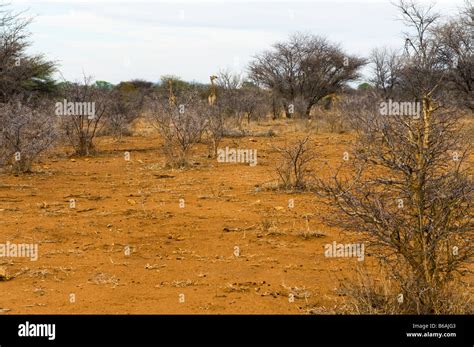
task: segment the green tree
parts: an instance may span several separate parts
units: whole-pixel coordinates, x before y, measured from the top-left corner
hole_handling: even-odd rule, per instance
[[[0,102],[7,102],[16,95],[30,95],[33,93],[53,93],[56,89],[56,85],[52,76],[55,71],[56,66],[55,62],[49,61],[42,55],[31,55],[27,51],[31,44],[28,40],[31,35],[27,28],[31,22],[31,19],[23,19],[23,13],[14,13],[7,8],[5,4],[0,4]]]
[[[100,80],[99,80],[95,82],[95,86],[100,89],[108,90],[112,90],[114,87],[115,86],[111,83],[106,81]]]

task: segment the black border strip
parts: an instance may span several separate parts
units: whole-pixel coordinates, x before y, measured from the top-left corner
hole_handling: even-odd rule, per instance
[[[0,343],[2,347],[12,345],[70,345],[78,344],[89,345],[98,344],[102,345],[185,344],[195,345],[200,343],[225,345],[232,344],[285,344],[289,345],[302,344],[335,346],[340,345],[354,346],[358,345],[397,346],[474,346],[474,316],[413,316],[323,315],[303,316],[283,315],[279,316],[271,315],[1,315],[0,320]],[[46,337],[18,337],[19,325],[26,322],[38,324],[55,324],[55,338],[52,342]],[[428,333],[442,332],[456,333],[456,337],[407,337],[407,333],[415,332]],[[413,324],[428,325],[425,330],[413,327]]]

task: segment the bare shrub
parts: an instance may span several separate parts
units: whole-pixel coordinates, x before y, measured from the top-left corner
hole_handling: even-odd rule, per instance
[[[311,137],[307,136],[297,140],[293,143],[282,148],[280,147],[274,147],[281,154],[281,161],[276,170],[281,182],[282,187],[286,189],[297,189],[299,190],[306,189],[308,184],[307,179],[307,175],[308,165],[314,160],[315,156],[312,150],[308,146]]]
[[[251,120],[258,121],[266,117],[271,111],[271,96],[269,92],[262,89],[252,83],[248,81],[244,81],[240,90],[240,95],[239,99],[240,103],[240,109],[242,116],[242,118],[245,117],[247,121],[247,125],[250,125]]]
[[[404,296],[404,302],[395,310],[402,313],[429,314],[455,313],[460,307],[448,294],[454,289],[461,291],[463,278],[469,271],[467,265],[474,255],[473,238],[474,227],[472,209],[474,186],[469,170],[469,142],[462,137],[460,114],[443,107],[445,95],[441,90],[445,72],[438,61],[438,44],[430,35],[430,30],[439,17],[430,7],[421,7],[410,1],[401,0],[398,6],[404,21],[416,34],[405,37],[405,54],[401,68],[403,95],[419,102],[419,111],[415,114],[368,114],[356,120],[360,122],[357,142],[345,169],[339,168],[328,183],[318,179],[319,189],[340,212],[334,222],[351,230],[363,232],[371,246],[371,253],[389,270],[391,278]]]
[[[321,183],[320,187],[332,200],[332,204],[341,210],[345,217],[338,216],[338,222],[353,230],[367,232],[377,249],[376,256],[385,263],[389,263],[392,274],[401,286],[407,286],[407,301],[413,302],[412,313],[441,313],[444,305],[439,298],[453,280],[464,273],[463,266],[473,254],[472,239],[473,224],[472,215],[473,182],[469,177],[465,162],[469,156],[467,150],[461,146],[464,142],[457,131],[455,114],[436,114],[425,112],[420,119],[411,119],[407,117],[375,118],[365,124],[367,128],[361,134],[349,164],[353,181],[341,175],[339,170],[334,176],[332,183]]]
[[[377,275],[377,280],[374,279],[374,276],[369,275],[366,269],[356,267],[356,279],[348,282],[342,282],[342,287],[339,292],[348,298],[345,309],[346,313],[365,314],[394,314],[399,313],[400,303],[399,301],[403,301],[403,297],[395,281],[391,281],[390,277],[387,277],[387,273],[381,270]]]
[[[344,116],[343,112],[339,109],[335,109],[328,112],[326,114],[326,119],[329,126],[329,131],[332,133],[343,133],[346,129],[344,120]]]
[[[403,276],[402,278],[394,278],[391,270],[384,267],[380,268],[376,274],[369,274],[367,270],[359,267],[356,270],[356,280],[342,282],[342,287],[340,293],[348,298],[346,305],[345,313],[366,314],[410,314],[420,311],[419,300],[412,300],[424,293],[416,292],[420,289],[416,278]],[[472,312],[474,308],[472,298],[469,292],[469,288],[463,283],[455,281],[440,291],[436,290],[432,291],[436,294],[436,300],[440,306],[440,312],[445,312],[451,314],[462,314],[468,312]]]
[[[102,133],[109,134],[120,140],[125,135],[131,135],[130,125],[140,116],[143,109],[146,95],[151,91],[151,83],[144,81],[131,81],[129,82],[122,82],[110,92],[109,101],[110,104],[106,121]]]
[[[355,230],[368,232],[378,248],[377,258],[389,264],[393,275],[401,286],[407,286],[407,300],[412,302],[413,313],[441,313],[444,304],[438,299],[453,279],[463,273],[463,264],[473,255],[472,240],[473,223],[471,214],[473,191],[473,183],[469,178],[465,163],[468,155],[461,145],[463,141],[457,132],[456,117],[452,114],[433,114],[426,111],[420,119],[392,116],[388,119],[375,118],[365,124],[367,128],[362,132],[350,163],[353,181],[340,177],[339,172],[334,175],[333,184],[321,183],[322,190],[332,198],[332,203],[343,211],[347,219],[339,219],[347,227]],[[373,177],[376,171],[384,176]]]
[[[216,102],[205,109],[205,115],[207,122],[206,136],[208,141],[209,151],[209,157],[214,158],[216,155],[219,144],[224,136],[230,136],[234,137],[245,136],[249,133],[244,127],[244,120],[249,126],[251,119],[260,119],[265,116],[269,109],[268,101],[269,93],[264,91],[253,83],[243,80],[241,75],[226,70],[218,72],[217,81],[217,95]]]
[[[217,89],[218,96],[217,101],[220,107],[220,111],[225,117],[229,117],[237,120],[237,123],[242,123],[237,119],[241,118],[240,101],[239,89],[242,84],[242,75],[233,73],[227,70],[219,72],[216,79]]]
[[[5,104],[0,104],[0,166],[9,165],[15,172],[20,173],[29,172],[33,163],[40,154],[52,146],[57,137],[57,133],[55,125],[55,119],[51,102],[47,101],[37,101],[28,103],[18,98],[16,98]]]
[[[216,104],[212,105],[213,109],[209,109],[210,119],[216,119],[218,112],[220,117],[216,125],[218,130],[223,127],[224,132],[228,131],[231,132],[239,131],[245,135],[244,122],[249,125],[252,120],[257,120],[263,118],[270,110],[269,102],[270,95],[259,87],[249,81],[244,80],[241,75],[233,73],[229,71],[222,71],[218,73],[217,86],[217,93],[218,95]],[[213,133],[216,134],[222,133],[221,130]]]
[[[334,100],[330,100],[330,107],[327,107],[323,104],[314,108],[314,116],[308,126],[314,126],[318,132],[319,130],[334,133],[342,133],[354,130],[358,130],[364,128],[364,124],[374,118],[379,110],[380,102],[384,100],[377,91],[370,89],[364,90],[348,90],[341,94],[334,96]]]
[[[334,94],[329,96],[322,99],[323,104],[315,110],[319,113],[319,118],[324,122],[327,127],[327,131],[332,133],[336,132],[338,133],[342,133],[346,127],[345,120],[346,112],[354,106],[347,102],[348,97],[345,96],[346,102],[342,105],[346,107],[340,107],[340,97]]]
[[[287,110],[287,117],[292,118],[302,118],[306,117],[307,119],[310,115],[308,110],[307,112],[307,106],[306,102],[303,97],[297,96],[292,100],[290,101],[289,102],[286,106]]]
[[[348,131],[348,130],[353,129],[357,131],[368,128],[366,124],[368,122],[370,123],[373,118],[376,117],[379,110],[380,101],[384,100],[371,90],[363,90],[342,95],[338,103],[337,107],[336,124],[334,130],[340,132]]]
[[[206,106],[196,91],[190,91],[182,95],[175,106],[167,101],[158,99],[154,99],[151,115],[152,124],[158,130],[164,141],[164,151],[169,166],[182,168],[188,165],[188,156],[190,151],[195,144],[200,141],[206,128],[206,119],[203,115]]]
[[[84,156],[89,154],[95,149],[94,144],[94,139],[105,122],[110,103],[109,91],[97,87],[91,84],[91,77],[84,77],[83,84],[75,83],[65,83],[61,92],[62,99],[57,102],[55,111],[59,116],[61,127],[63,134],[74,148],[76,155]],[[68,105],[65,109],[59,105],[65,103]],[[88,113],[93,107],[94,114]],[[73,106],[69,110],[69,105]],[[76,108],[75,106],[81,106]]]

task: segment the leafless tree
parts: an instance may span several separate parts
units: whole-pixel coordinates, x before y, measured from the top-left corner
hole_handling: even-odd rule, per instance
[[[451,94],[450,99],[463,106],[468,107],[472,112],[474,109],[474,59],[473,52],[474,8],[472,3],[466,2],[466,7],[464,13],[446,23],[438,25],[431,30],[431,33],[439,45],[438,56],[439,61],[447,71],[444,87]]]
[[[434,11],[433,5],[425,7],[418,6],[415,1],[407,0],[401,0],[397,6],[402,16],[401,19],[409,31],[404,33],[405,44],[403,60],[401,89],[403,89],[405,96],[415,98],[419,101],[423,100],[428,103],[440,93],[443,80],[445,77],[445,70],[438,58],[439,48],[439,43],[430,34],[431,29],[434,28],[440,19],[440,15]]]
[[[373,77],[371,81],[373,84],[382,94],[386,99],[393,97],[400,83],[401,65],[401,55],[396,50],[392,50],[384,47],[373,50],[370,57],[370,63],[372,64],[373,72]]]
[[[385,100],[384,96],[379,91],[371,89],[359,90],[343,94],[337,102],[337,110],[339,114],[339,118],[338,121],[342,123],[340,128],[348,130],[352,129],[356,131],[367,131],[370,123],[374,118],[378,116],[380,102]]]
[[[403,99],[411,98],[420,101],[423,94],[429,94],[434,98],[443,99],[443,103],[457,106],[461,104],[471,109],[474,102],[473,87],[473,78],[474,66],[472,52],[472,18],[468,15],[472,10],[472,4],[466,2],[466,10],[455,18],[443,23],[440,15],[434,12],[432,6],[421,8],[412,1],[403,1],[398,6],[402,14],[402,20],[410,30],[404,34],[405,42],[403,52],[384,48],[375,49],[372,53],[370,59],[373,69],[373,77],[371,81],[384,98]],[[440,94],[449,94],[441,98]]]
[[[241,96],[240,89],[242,85],[242,75],[234,73],[228,70],[223,70],[218,73],[217,84],[217,92],[218,96],[216,105],[212,105],[214,111],[218,111],[223,119],[220,123],[224,124],[224,120],[228,120],[233,121],[241,127],[242,112],[241,107]],[[214,114],[212,118],[217,118]]]
[[[243,78],[241,74],[235,73],[229,70],[222,70],[218,73],[217,86],[220,88],[226,90],[234,90],[239,89],[243,82]]]

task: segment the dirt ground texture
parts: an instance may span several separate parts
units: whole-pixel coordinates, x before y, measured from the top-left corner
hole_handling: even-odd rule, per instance
[[[278,153],[272,147],[303,135],[290,121],[259,124],[260,131],[275,129],[276,137],[248,137],[224,139],[220,147],[257,149],[258,164],[254,167],[240,163],[220,163],[207,157],[207,146],[199,143],[193,151],[193,166],[185,171],[165,168],[159,136],[142,125],[133,136],[123,138],[120,142],[108,137],[97,138],[98,155],[81,158],[70,156],[70,148],[61,148],[42,157],[32,174],[16,176],[0,174],[0,243],[38,243],[39,255],[37,262],[24,258],[0,258],[0,268],[12,279],[1,282],[0,311],[13,314],[143,313],[147,314],[216,313],[236,314],[251,313],[277,314],[318,313],[339,313],[346,301],[338,290],[340,282],[349,280],[360,263],[356,258],[328,258],[324,256],[324,245],[335,241],[339,243],[360,242],[361,235],[328,226],[324,221],[324,216],[331,213],[314,193],[294,193],[269,189],[277,180]],[[325,160],[335,167],[353,142],[353,135],[318,132],[312,136],[312,144],[316,154],[314,174]],[[370,249],[366,249],[365,265],[373,263]],[[123,157],[127,150],[130,154],[129,162]],[[294,207],[289,207],[289,199],[294,199]],[[70,199],[75,200],[75,208],[71,208]]]

